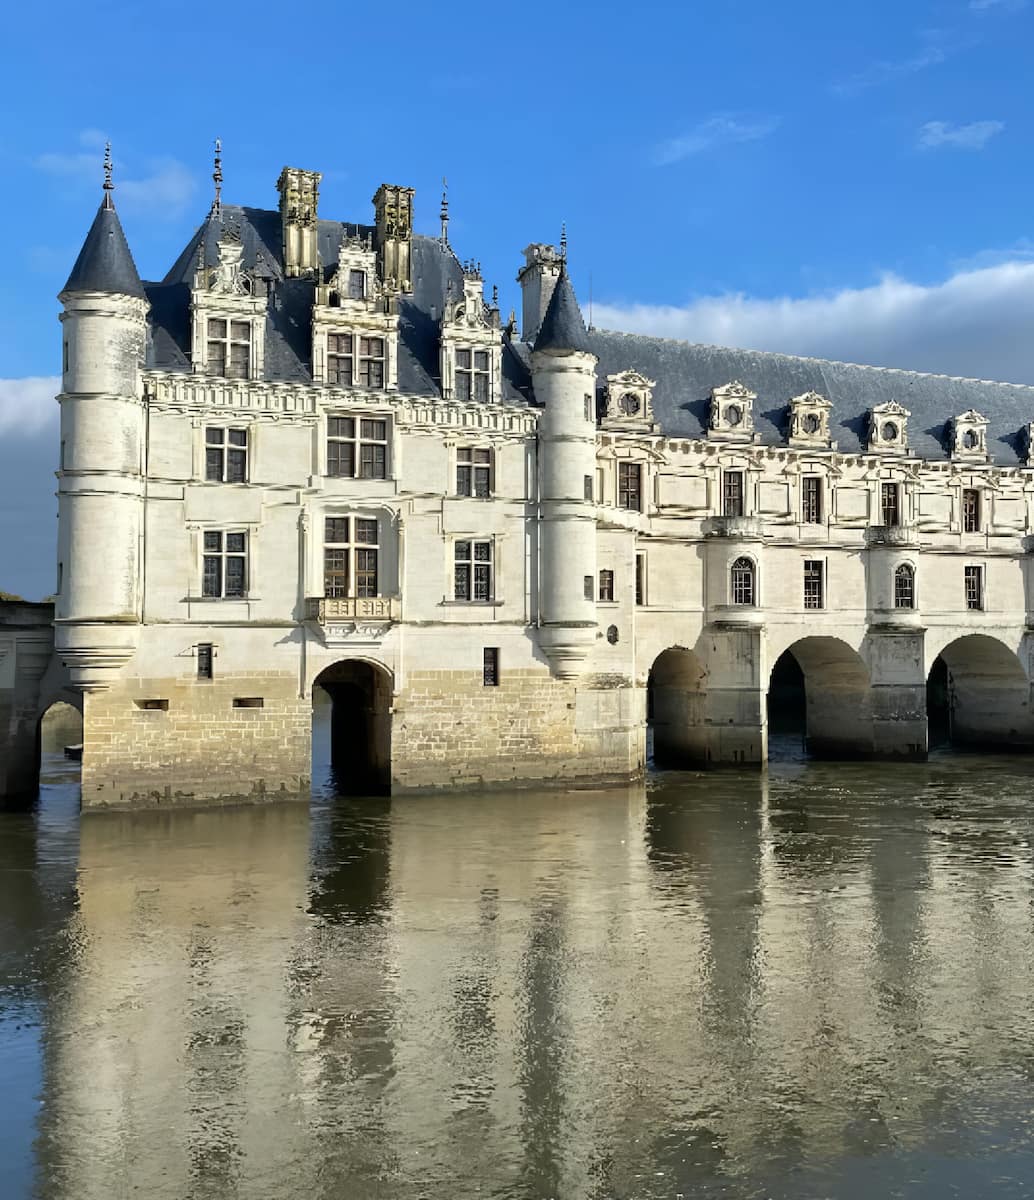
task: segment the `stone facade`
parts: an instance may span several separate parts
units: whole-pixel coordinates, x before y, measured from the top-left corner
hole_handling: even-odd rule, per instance
[[[524,338],[485,295],[479,266],[459,261],[446,240],[414,234],[412,189],[382,185],[370,226],[321,219],[317,173],[284,169],[279,213],[217,205],[162,283],[141,285],[108,194],[62,296],[64,355],[56,650],[38,698],[77,698],[84,709],[83,805],[95,808],[307,795],[313,689],[332,696],[338,775],[391,791],[549,780],[628,779],[644,770],[648,718],[659,761],[760,765],[767,758],[770,709],[787,652],[803,677],[811,751],[836,756],[922,757],[927,751],[929,688],[944,696],[956,741],[1032,746],[1029,539],[1034,532],[1033,389],[703,347],[584,329],[562,248],[530,244],[522,271]]]

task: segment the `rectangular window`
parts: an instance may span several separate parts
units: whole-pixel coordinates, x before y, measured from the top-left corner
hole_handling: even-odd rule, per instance
[[[490,602],[493,598],[492,543],[488,541],[477,541],[465,540],[455,542],[454,583],[454,598],[459,601]]]
[[[214,673],[214,661],[213,644],[207,643],[197,645],[197,679],[212,680]]]
[[[233,699],[232,704],[234,708],[264,708],[264,698],[260,697],[238,697]]]
[[[359,385],[368,388],[380,388],[384,386],[385,345],[384,338],[359,336]]]
[[[486,350],[473,350],[464,348],[455,350],[455,390],[456,400],[465,401],[488,402],[490,395],[490,353]]]
[[[743,508],[744,484],[742,471],[724,471],[723,478],[722,515],[728,517],[743,517]]]
[[[248,430],[239,428],[207,427],[205,431],[205,477],[207,481],[241,483],[246,482],[247,475]]]
[[[620,508],[636,511],[642,511],[641,496],[641,464],[622,462],[618,464],[618,504]]]
[[[379,550],[378,523],[376,519],[355,517],[326,517],[324,532],[324,598],[337,599],[349,597],[370,598],[379,596]]]
[[[353,351],[354,343],[353,334],[327,334],[327,383],[340,386],[351,386],[353,382]]]
[[[457,494],[461,496],[488,497],[491,493],[491,474],[492,454],[490,449],[462,447],[457,450]]]
[[[594,501],[593,484],[593,476],[590,474],[585,474],[583,481],[583,497],[585,501],[590,502]]]
[[[203,535],[203,568],[202,595],[207,598],[240,598],[246,596],[247,584],[247,533],[239,531],[220,531],[206,530]]]
[[[587,422],[594,422],[593,401],[593,397],[589,394],[584,395],[584,417]]]
[[[646,602],[646,558],[645,554],[637,554],[635,568],[635,602],[637,606],[643,606]]]
[[[583,578],[583,598],[588,601],[594,601],[595,597],[595,591],[593,575],[585,575]]]
[[[207,322],[207,361],[209,373],[235,379],[248,379],[250,371],[251,324],[245,321],[209,318]]]
[[[964,577],[966,606],[967,610],[982,610],[984,606],[983,583],[983,567],[973,565],[964,567]]]
[[[348,282],[348,295],[349,299],[364,299],[366,291],[366,276],[364,271],[357,269],[353,269],[349,271]]]
[[[600,570],[599,575],[599,600],[602,602],[613,602],[614,598],[614,574],[613,570]]]
[[[963,489],[962,498],[963,532],[980,532],[980,492],[975,489]]]
[[[494,687],[499,685],[499,648],[485,648],[483,654],[483,684],[487,687]]]
[[[327,459],[327,476],[353,478],[357,476],[364,479],[387,479],[387,434],[388,424],[385,419],[370,419],[338,416],[328,418]]]
[[[817,524],[822,523],[822,499],[821,478],[816,476],[804,476],[802,480],[802,523]]]
[[[804,609],[822,609],[824,605],[824,563],[820,560],[806,560],[804,564]]]
[[[883,482],[881,486],[881,516],[883,525],[892,527],[900,525],[900,486],[896,483]]]
[[[894,601],[896,609],[913,609],[915,605],[915,596],[914,569],[908,564],[903,564],[897,568],[894,578]]]

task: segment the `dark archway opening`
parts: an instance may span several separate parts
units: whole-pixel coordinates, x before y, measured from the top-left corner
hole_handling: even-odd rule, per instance
[[[391,683],[387,672],[368,663],[357,661],[345,661],[333,665],[320,674],[314,685],[314,780],[321,774],[337,795],[385,795],[391,792]]]
[[[807,696],[804,672],[791,651],[787,650],[780,656],[773,669],[767,700],[767,711],[770,759],[795,758],[802,756],[806,750],[807,724]]]
[[[1002,642],[986,635],[973,634],[964,636],[949,644],[934,661],[927,682],[927,712],[929,746],[974,751],[1030,752],[1034,749],[1034,720],[1032,716],[1030,683],[1016,653]]]
[[[652,750],[653,766],[660,768],[678,769],[707,762],[705,669],[696,654],[686,648],[676,647],[662,652],[653,664],[647,684],[648,758]]]
[[[927,721],[928,725],[928,746],[931,750],[948,746],[951,741],[951,721],[950,676],[947,665],[942,657],[938,656],[934,663],[928,678],[926,688]]]

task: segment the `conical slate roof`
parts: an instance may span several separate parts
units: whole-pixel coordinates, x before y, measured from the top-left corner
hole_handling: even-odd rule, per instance
[[[588,353],[592,352],[578,303],[566,269],[566,264],[562,262],[560,272],[533,348],[537,351],[578,351]]]
[[[61,292],[96,292],[113,293],[146,299],[144,290],[116,211],[107,195],[95,218],[67,282]]]

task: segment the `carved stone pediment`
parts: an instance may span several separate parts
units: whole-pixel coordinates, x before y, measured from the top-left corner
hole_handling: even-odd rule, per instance
[[[239,232],[231,227],[225,227],[221,232],[217,245],[218,261],[212,266],[199,266],[197,285],[199,289],[218,295],[241,297],[252,297],[256,292],[256,282],[254,277],[243,269],[243,245]]]
[[[825,448],[831,445],[830,426],[831,402],[817,392],[810,391],[790,399],[790,422],[789,439],[792,446]]]
[[[869,451],[896,453],[905,453],[908,447],[907,422],[911,412],[895,401],[890,401],[874,407],[870,412],[868,447]]]
[[[952,458],[970,461],[986,461],[988,457],[987,442],[987,433],[988,419],[975,410],[972,409],[952,419]]]
[[[652,393],[656,383],[634,369],[607,376],[604,392],[604,408],[602,419],[604,426],[642,431],[653,429]]]
[[[754,433],[753,404],[757,396],[738,380],[712,390],[709,425],[709,435],[729,440],[751,441]]]

